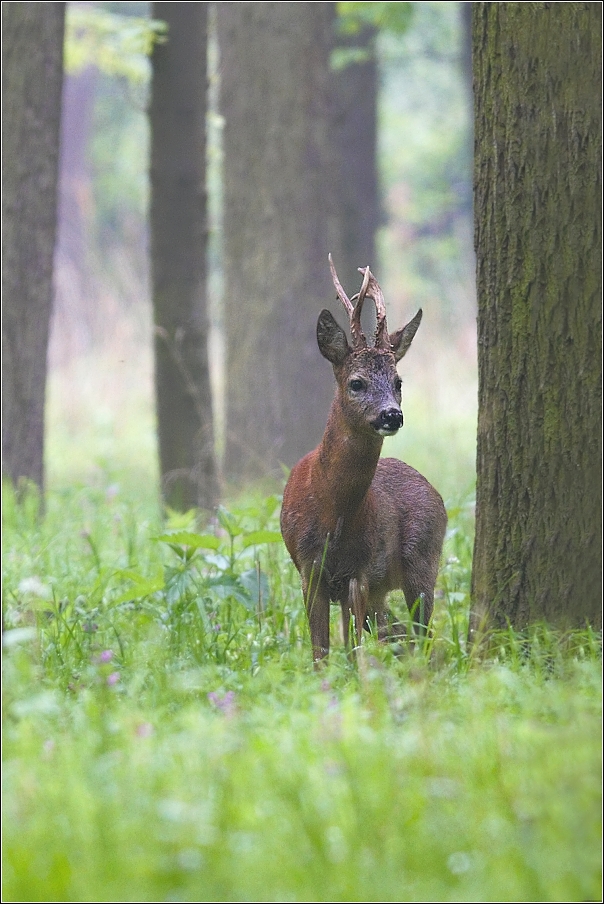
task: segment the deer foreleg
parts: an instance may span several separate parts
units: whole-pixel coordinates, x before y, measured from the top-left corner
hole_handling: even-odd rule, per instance
[[[348,608],[354,619],[356,642],[357,647],[361,644],[362,633],[366,618],[368,598],[368,588],[365,581],[352,578],[349,583]]]
[[[310,632],[313,655],[313,661],[317,664],[329,654],[329,628],[330,602],[329,593],[323,581],[315,576],[313,571],[307,576],[303,575],[302,584]]]

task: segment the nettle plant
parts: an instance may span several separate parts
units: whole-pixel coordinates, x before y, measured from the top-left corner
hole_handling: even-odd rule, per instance
[[[265,658],[301,646],[307,634],[303,606],[294,590],[293,569],[288,562],[277,525],[280,496],[271,496],[230,510],[221,507],[203,532],[195,528],[195,513],[180,515],[170,512],[163,530],[128,516],[129,510],[104,503],[90,514],[89,493],[77,497],[72,511],[58,522],[53,509],[45,519],[26,518],[20,508],[5,513],[11,548],[5,557],[3,607],[6,646],[11,643],[27,651],[47,679],[56,679],[65,690],[105,685],[109,676],[120,675],[108,683],[118,693],[141,666],[145,675],[210,664],[254,670]]]
[[[132,570],[121,571],[115,576],[131,585],[113,600],[113,605],[128,606],[148,613],[164,630],[172,654],[187,653],[200,662],[209,658],[224,664],[249,654],[252,666],[258,659],[258,652],[249,648],[275,644],[283,635],[287,613],[280,607],[280,620],[273,602],[275,594],[274,577],[281,570],[274,565],[281,552],[276,548],[282,544],[281,533],[266,526],[250,530],[249,524],[268,524],[279,505],[279,497],[271,496],[252,508],[231,512],[222,506],[217,509],[212,532],[199,533],[189,529],[172,528],[152,539],[169,551],[169,559],[152,578]]]

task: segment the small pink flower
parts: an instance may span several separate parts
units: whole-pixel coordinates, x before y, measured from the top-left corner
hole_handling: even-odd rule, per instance
[[[99,658],[99,662],[106,663],[110,661],[113,657],[113,652],[110,650],[105,650],[101,652]]]
[[[150,737],[153,733],[153,727],[151,723],[145,722],[139,724],[136,728],[135,732],[137,737],[144,738]]]
[[[234,714],[236,710],[235,697],[235,691],[229,691],[221,695],[219,692],[209,692],[207,696],[210,702],[219,710],[229,716]]]
[[[113,672],[107,677],[106,681],[109,686],[113,686],[114,685],[119,681],[120,677],[119,673],[117,672]]]

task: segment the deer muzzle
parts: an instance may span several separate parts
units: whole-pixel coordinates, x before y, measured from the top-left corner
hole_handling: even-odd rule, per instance
[[[372,425],[377,432],[383,436],[390,436],[395,434],[403,424],[403,417],[401,409],[397,407],[392,407],[382,411]]]

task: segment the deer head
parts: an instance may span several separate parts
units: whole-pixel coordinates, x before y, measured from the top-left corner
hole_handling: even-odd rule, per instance
[[[351,343],[330,312],[325,309],[320,314],[317,326],[317,340],[321,353],[333,366],[345,415],[359,427],[364,426],[380,436],[394,435],[403,423],[401,407],[401,381],[396,370],[396,364],[406,354],[422,319],[421,309],[407,325],[391,334],[388,332],[383,294],[377,281],[368,267],[358,270],[363,276],[360,291],[349,300],[339,280],[330,254],[329,261],[333,283],[338,297],[349,315]],[[377,317],[374,343],[370,346],[361,326],[361,313],[366,296],[375,303]]]

